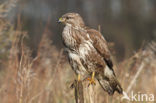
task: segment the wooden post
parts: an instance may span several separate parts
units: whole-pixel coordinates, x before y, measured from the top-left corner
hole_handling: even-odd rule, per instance
[[[79,82],[75,80],[74,84],[75,92],[75,99],[76,103],[95,103],[95,97],[94,86],[90,85],[89,87],[88,84],[89,83],[84,82],[84,83],[81,81],[79,81]]]
[[[96,103],[95,100],[95,93],[94,88],[95,90],[95,85],[92,85],[88,86],[88,83],[90,82],[85,82],[83,83],[84,89],[83,88],[84,92],[84,97],[85,95],[84,99],[85,103]]]
[[[79,81],[75,80],[72,86],[72,89],[74,86],[75,90],[75,99],[76,103],[84,103],[84,99],[83,86],[82,81]]]

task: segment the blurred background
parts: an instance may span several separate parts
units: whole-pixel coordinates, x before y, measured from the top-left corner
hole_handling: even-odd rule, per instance
[[[82,16],[87,26],[88,26],[101,31],[103,35],[109,43],[110,50],[113,55],[114,66],[114,70],[124,90],[130,95],[132,91],[137,94],[152,94],[156,96],[156,24],[156,0],[0,0],[0,103],[75,103],[74,94],[74,90],[69,87],[77,77],[72,70],[69,64],[66,56],[63,50],[63,46],[61,36],[64,26],[57,23],[58,18],[64,14],[70,12],[77,12]],[[115,93],[113,97],[108,95],[107,93],[103,91],[96,81],[97,84],[94,89],[94,96],[96,103],[138,103],[137,101],[121,101],[121,95]],[[90,103],[89,100],[88,94],[85,94],[85,103]],[[155,101],[151,102],[144,100],[141,102],[148,103],[155,103]],[[88,89],[86,85],[83,92],[87,93]]]
[[[71,12],[75,12],[80,13],[84,20],[87,26],[97,29],[100,24],[102,34],[103,34],[107,41],[112,42],[116,45],[114,47],[120,61],[125,57],[129,57],[135,50],[139,49],[144,42],[148,42],[156,39],[156,0],[139,0],[135,1],[127,0],[97,0],[95,3],[95,0],[23,0],[18,2],[18,5],[10,11],[8,17],[15,25],[19,16],[22,23],[22,29],[29,32],[28,33],[30,37],[29,45],[36,51],[36,48],[46,27],[48,28],[48,35],[50,35],[51,39],[58,49],[62,48],[61,34],[63,29],[62,26],[56,23],[59,17],[66,13]]]

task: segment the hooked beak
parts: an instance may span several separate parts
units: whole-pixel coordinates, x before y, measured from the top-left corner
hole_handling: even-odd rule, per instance
[[[61,18],[63,17],[59,18],[58,23],[62,23],[65,22],[65,18]]]

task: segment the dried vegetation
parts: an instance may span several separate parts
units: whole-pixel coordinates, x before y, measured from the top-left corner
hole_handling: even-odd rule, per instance
[[[19,24],[16,30],[13,25],[6,19],[7,15],[11,8],[15,6],[16,0],[10,0],[10,2],[6,2],[0,5],[0,102],[3,103],[74,103],[74,97],[73,92],[75,91],[71,89],[70,86],[74,79],[74,72],[71,70],[66,58],[64,57],[63,50],[59,50],[53,45],[46,32],[46,29],[38,46],[38,49],[36,57],[32,57],[32,52],[29,47],[25,46],[25,39],[29,35],[25,31],[21,31]],[[130,58],[125,60],[118,65],[115,69],[115,71],[124,89],[128,94],[133,91],[144,93],[151,93],[156,95],[156,42],[152,42],[147,45],[143,47]],[[121,97],[117,93],[112,97],[108,96],[108,94],[103,91],[98,84],[94,89],[95,95],[95,99],[96,103],[121,103]],[[127,101],[122,101],[122,103],[127,103]],[[87,87],[84,88],[87,90]]]

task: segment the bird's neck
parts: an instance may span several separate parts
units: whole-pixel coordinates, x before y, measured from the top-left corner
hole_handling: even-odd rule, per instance
[[[77,26],[70,24],[66,24],[66,26],[65,27],[74,29],[79,30],[84,30],[84,27],[86,26],[77,25]]]

